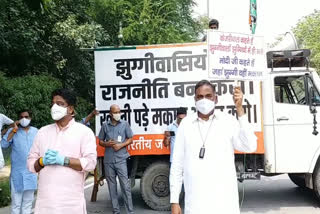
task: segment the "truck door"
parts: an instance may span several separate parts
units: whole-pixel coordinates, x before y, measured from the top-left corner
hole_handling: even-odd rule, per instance
[[[276,173],[302,173],[308,171],[314,154],[320,143],[319,138],[312,134],[313,128],[313,117],[310,112],[307,94],[309,89],[313,86],[315,96],[319,97],[319,93],[313,85],[313,82],[309,75],[300,72],[299,74],[274,75],[274,85],[273,89],[274,95],[273,105],[274,105],[273,111],[276,162]]]

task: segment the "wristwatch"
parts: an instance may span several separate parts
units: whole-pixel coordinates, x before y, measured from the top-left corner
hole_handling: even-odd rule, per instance
[[[69,166],[70,163],[70,159],[67,157],[65,157],[64,160],[64,166]]]

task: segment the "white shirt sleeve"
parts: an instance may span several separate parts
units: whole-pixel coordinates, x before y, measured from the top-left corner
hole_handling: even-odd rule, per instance
[[[181,190],[183,178],[183,171],[184,165],[183,167],[184,159],[184,151],[185,143],[184,128],[183,121],[180,125],[176,136],[174,150],[171,166],[169,180],[170,178],[170,203],[179,203],[179,197]]]
[[[0,123],[1,121],[3,125],[4,124],[9,125],[13,123],[14,121],[9,118],[6,116],[2,114],[0,114],[1,118],[0,119],[1,119]]]
[[[241,152],[247,152],[252,153],[250,152],[255,152],[257,148],[257,138],[252,128],[248,122],[246,117],[248,116],[244,115],[238,118],[238,123],[235,119],[234,126],[235,126],[234,131],[232,138],[233,148]]]
[[[0,168],[1,170],[4,166],[4,159],[1,147],[0,145]]]

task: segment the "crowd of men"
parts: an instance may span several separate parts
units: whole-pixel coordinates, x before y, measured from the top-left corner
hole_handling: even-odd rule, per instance
[[[11,170],[10,181],[12,202],[11,207],[11,214],[31,214],[36,190],[37,194],[34,213],[39,214],[75,213],[80,214],[86,214],[86,204],[84,193],[85,173],[95,170],[97,159],[96,138],[91,129],[85,125],[99,113],[96,109],[80,122],[75,122],[76,95],[69,89],[57,89],[52,93],[51,116],[55,122],[39,129],[32,125],[32,111],[25,109],[16,113],[18,118],[16,122],[0,113],[0,131],[3,125],[9,125],[1,134],[0,161],[0,169],[4,166],[4,162],[1,148],[12,147],[11,158]],[[257,149],[256,138],[246,119],[242,105],[243,95],[240,87],[235,87],[233,97],[238,119],[215,111],[215,105],[219,102],[214,87],[208,80],[202,80],[196,84],[194,97],[196,112],[187,115],[187,108],[181,107],[177,109],[176,119],[164,132],[164,146],[170,146],[170,199],[172,214],[182,214],[179,199],[182,187],[184,184],[185,200],[185,214],[228,213],[236,214],[240,213],[238,202],[237,181],[234,163],[234,149],[245,152],[253,152]],[[128,122],[121,119],[120,107],[114,103],[110,108],[110,120],[103,124],[99,133],[99,145],[105,147],[104,164],[105,173],[114,214],[120,214],[117,189],[117,178],[118,178],[125,203],[126,213],[134,214],[130,181],[128,177],[127,160],[130,156],[126,148],[132,141],[133,133]],[[218,20],[212,20],[209,24],[210,29],[218,29],[219,25]],[[220,176],[214,175],[219,170]]]

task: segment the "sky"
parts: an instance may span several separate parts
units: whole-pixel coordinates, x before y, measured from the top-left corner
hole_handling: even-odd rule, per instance
[[[314,12],[315,9],[320,10],[320,0],[257,0],[257,20],[256,35],[263,36],[266,43],[272,43],[276,37],[289,31],[296,25],[301,18]],[[228,32],[251,33],[248,22],[249,18],[249,4],[250,0],[209,0],[209,17],[219,19],[219,30]],[[195,15],[207,15],[207,0],[195,0],[197,5],[194,9]]]

